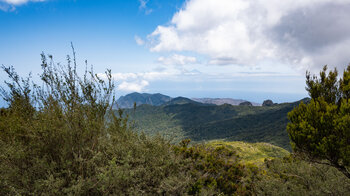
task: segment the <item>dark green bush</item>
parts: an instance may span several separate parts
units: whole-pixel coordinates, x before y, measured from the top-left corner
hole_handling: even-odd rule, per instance
[[[219,193],[227,195],[237,194],[240,195],[250,195],[254,193],[254,190],[252,184],[254,178],[259,171],[256,167],[247,167],[239,163],[239,157],[235,152],[223,146],[213,148],[203,145],[196,145],[191,147],[187,146],[190,140],[183,140],[178,146],[174,146],[174,151],[185,159],[185,167],[190,171],[191,175],[194,180],[189,188],[189,194],[197,195],[198,194],[210,194]]]
[[[350,64],[343,72],[343,77],[338,77],[338,73],[337,69],[327,72],[327,66],[323,67],[318,76],[312,75],[307,71],[306,78],[307,90],[311,98],[310,104],[299,103],[300,105],[287,114],[290,121],[287,126],[287,130],[290,137],[291,143],[294,151],[301,154],[311,162],[326,164],[331,165],[340,171],[350,179],[350,91]]]
[[[350,180],[335,168],[330,166],[308,162],[301,159],[298,156],[293,155],[280,159],[266,160],[266,173],[260,176],[260,180],[255,182],[256,190],[258,195],[314,195],[350,195]]]

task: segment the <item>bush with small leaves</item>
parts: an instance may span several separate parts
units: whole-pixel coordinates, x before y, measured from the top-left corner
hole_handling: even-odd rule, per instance
[[[302,103],[291,111],[288,115],[290,122],[287,127],[293,149],[297,153],[301,154],[310,161],[333,166],[350,179],[350,91],[350,64],[343,74],[343,78],[338,78],[338,74],[337,70],[331,71],[327,74],[327,66],[324,67],[319,76],[311,76],[308,71],[306,77],[307,90],[311,98],[310,103],[306,104]]]
[[[131,130],[127,118],[120,109],[116,116],[112,110],[114,99],[114,86],[110,69],[102,79],[90,69],[81,78],[77,72],[77,65],[73,48],[73,58],[67,57],[68,65],[54,64],[52,56],[42,55],[42,71],[41,78],[43,87],[33,83],[30,77],[23,79],[16,73],[13,67],[1,66],[12,82],[5,82],[7,88],[1,88],[1,95],[10,107],[0,109],[0,195],[104,195],[109,194],[120,195],[124,194],[129,195],[157,194],[180,195],[186,192],[192,179],[189,174],[181,170],[182,161],[173,151],[167,141],[159,137],[150,138],[142,134],[137,134]]]

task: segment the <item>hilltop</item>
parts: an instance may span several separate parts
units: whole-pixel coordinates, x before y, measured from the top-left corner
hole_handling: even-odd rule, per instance
[[[165,95],[158,93],[153,94],[145,93],[140,93],[134,92],[121,97],[117,100],[117,104],[114,108],[133,108],[135,102],[137,106],[144,104],[152,105],[155,106],[159,106],[164,104],[168,105],[176,103],[198,103],[214,105],[221,105],[226,104],[235,105],[239,105],[240,103],[247,102],[247,101],[242,99],[224,98],[193,98],[179,97],[173,98],[167,95]],[[261,104],[257,103],[251,102],[253,106],[261,106]]]
[[[197,102],[185,97],[177,97],[170,100],[170,101],[163,104],[163,106],[176,105],[176,104],[180,105],[185,104],[203,105],[202,103]]]
[[[235,141],[230,142],[219,140],[215,140],[208,142],[206,145],[214,148],[222,146],[226,147],[231,150],[237,153],[238,155],[241,159],[242,163],[246,163],[258,165],[263,165],[265,159],[283,158],[284,157],[288,156],[290,153],[286,150],[280,147],[267,143],[254,143]]]
[[[154,94],[142,93],[139,93],[135,92],[124,96],[121,96],[117,101],[117,108],[133,108],[135,102],[137,106],[144,104],[147,104],[156,106],[161,105],[171,100],[172,98],[168,96],[158,93]]]
[[[220,105],[227,104],[234,105],[238,105],[244,102],[247,102],[247,100],[240,99],[224,98],[191,98],[192,100],[203,103],[210,104]],[[261,104],[253,102],[249,102],[254,106],[261,106]]]

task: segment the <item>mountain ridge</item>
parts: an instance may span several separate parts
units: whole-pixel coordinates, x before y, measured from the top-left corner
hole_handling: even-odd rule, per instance
[[[144,132],[150,135],[155,135],[159,134],[171,139],[176,143],[184,139],[188,138],[195,142],[203,142],[213,140],[241,141],[250,142],[263,142],[270,143],[288,150],[291,150],[289,138],[286,130],[286,126],[288,122],[287,114],[302,101],[308,102],[304,99],[297,102],[276,104],[272,106],[262,106],[258,107],[252,106],[235,106],[227,104],[221,105],[211,105],[191,103],[181,104],[159,105],[161,106],[141,105],[134,110],[126,110],[135,126],[135,130],[139,132]]]
[[[244,102],[249,102],[246,100],[242,99],[224,98],[191,98],[192,100],[203,103],[219,105],[227,104],[234,105],[238,105]],[[249,101],[254,106],[262,106],[260,105],[262,104]]]
[[[151,94],[149,93],[140,93],[134,92],[120,97],[117,101],[117,103],[114,108],[134,108],[134,104],[135,102],[137,107],[143,104],[154,105],[152,106],[168,105],[172,104],[176,102],[178,104],[180,103],[179,99],[182,99],[182,102],[192,103],[196,103],[198,104],[200,103],[208,105],[221,105],[226,104],[235,105],[239,105],[240,103],[247,102],[247,100],[240,99],[226,98],[191,98],[183,97],[179,96],[174,98],[167,95],[162,94],[158,93]],[[261,106],[261,104],[260,103],[250,102],[254,106]],[[172,101],[174,99],[177,101]],[[193,102],[189,101],[192,100]]]
[[[158,93],[153,94],[145,93],[140,93],[134,92],[120,97],[117,101],[116,108],[132,108],[134,107],[134,103],[136,103],[136,107],[137,106],[144,104],[147,104],[157,106],[161,105],[171,100],[172,98],[169,96]]]

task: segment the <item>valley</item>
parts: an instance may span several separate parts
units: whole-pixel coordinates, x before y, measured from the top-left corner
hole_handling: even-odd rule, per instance
[[[263,142],[272,144],[281,147],[290,151],[289,137],[286,131],[286,126],[288,122],[287,113],[300,103],[300,101],[289,103],[276,104],[269,106],[243,106],[226,104],[218,105],[201,103],[184,97],[178,97],[159,105],[142,104],[133,109],[124,109],[128,115],[134,129],[138,132],[143,132],[149,135],[161,135],[175,143],[185,139],[191,139],[193,143],[201,143],[213,140],[238,141],[251,142]],[[304,103],[309,99],[303,99]]]

